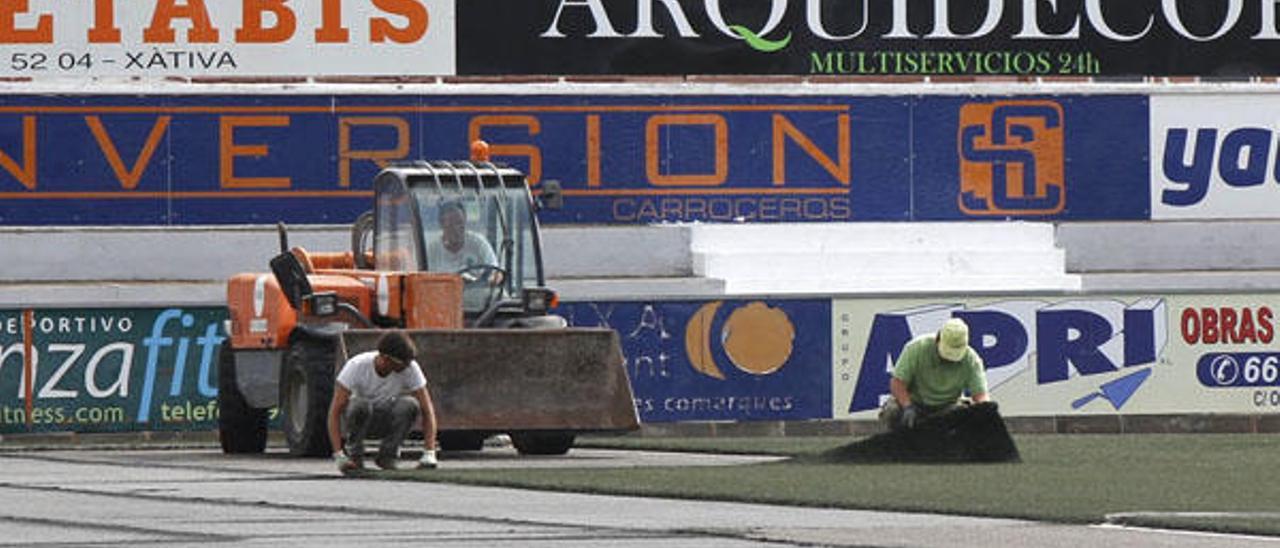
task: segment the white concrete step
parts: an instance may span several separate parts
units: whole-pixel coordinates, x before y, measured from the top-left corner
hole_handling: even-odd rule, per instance
[[[694,274],[701,276],[720,278],[751,277],[761,279],[771,278],[791,280],[802,279],[823,279],[843,277],[917,275],[936,277],[959,276],[1050,276],[1064,274],[1064,254],[1062,250],[1050,247],[1030,250],[1017,249],[1009,251],[996,249],[962,250],[906,249],[847,251],[819,253],[783,252],[747,252],[730,254],[699,252],[694,253]]]
[[[826,294],[843,295],[877,293],[940,293],[963,294],[978,291],[994,292],[1003,291],[1077,291],[1081,289],[1081,277],[1074,275],[1042,276],[901,277],[881,276],[796,280],[783,284],[774,279],[745,279],[737,278],[725,281],[725,293],[731,295],[821,295]]]
[[[972,249],[979,248],[1005,250],[1038,249],[1054,246],[1055,234],[1053,225],[1048,223],[1016,222],[902,223],[823,223],[767,224],[693,224],[691,245],[694,252],[727,253],[775,249],[809,253],[823,253],[872,249],[897,249],[927,246],[943,249]]]
[[[728,294],[860,293],[879,292],[897,293],[984,290],[1000,291],[1079,290],[1080,277],[1066,274],[1064,251],[1056,247],[1054,225],[1046,223],[1020,222],[940,223],[875,223],[756,225],[692,225],[693,274],[723,279]]]
[[[91,281],[24,283],[0,283],[0,309],[17,309],[31,307],[65,307],[200,306],[218,307],[226,305],[226,281]],[[617,300],[657,297],[667,298],[678,297],[695,298],[724,295],[724,282],[719,279],[691,277],[623,277],[619,278],[595,278],[549,279],[547,285],[556,291],[562,301]]]

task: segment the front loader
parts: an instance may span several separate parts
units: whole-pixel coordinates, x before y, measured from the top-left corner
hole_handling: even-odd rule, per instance
[[[353,223],[351,251],[316,254],[287,244],[287,231],[280,225],[281,254],[270,261],[271,273],[238,274],[228,281],[229,335],[219,355],[220,440],[225,453],[251,453],[265,450],[269,408],[278,407],[289,452],[302,456],[328,456],[327,415],[336,373],[349,357],[374,348],[378,338],[389,329],[404,329],[414,341],[436,410],[442,450],[479,450],[487,436],[505,432],[522,454],[562,454],[570,449],[577,433],[634,430],[639,425],[617,333],[608,329],[567,327],[564,319],[549,313],[557,297],[545,284],[536,204],[520,171],[486,161],[482,143],[473,150],[473,161],[400,162],[383,169],[374,181],[374,208]],[[450,233],[456,243],[459,217],[464,218],[468,261],[462,264],[446,253]],[[544,204],[559,200],[553,184],[542,193]]]

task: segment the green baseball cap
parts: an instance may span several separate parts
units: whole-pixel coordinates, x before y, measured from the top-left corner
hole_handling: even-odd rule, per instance
[[[939,332],[937,348],[939,355],[945,360],[954,362],[962,359],[966,354],[968,347],[969,331],[967,325],[962,319],[953,318],[946,321]]]

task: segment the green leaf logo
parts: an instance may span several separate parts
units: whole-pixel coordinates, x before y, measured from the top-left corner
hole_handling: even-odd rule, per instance
[[[732,25],[728,28],[737,34],[746,41],[749,46],[758,51],[769,53],[777,51],[787,47],[792,37],[790,32],[782,40],[776,41],[771,41],[760,36],[751,30],[739,25]]]

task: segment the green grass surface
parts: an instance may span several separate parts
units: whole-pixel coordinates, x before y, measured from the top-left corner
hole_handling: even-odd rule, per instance
[[[1159,515],[1124,516],[1112,517],[1111,523],[1130,526],[1172,529],[1185,529],[1228,533],[1279,536],[1280,514],[1272,513],[1264,516],[1255,516],[1217,515],[1211,516]]]
[[[784,462],[741,466],[686,468],[465,470],[450,470],[447,464],[435,471],[397,473],[398,478],[577,492],[753,502],[806,506],[927,512],[1020,518],[1073,523],[1101,523],[1110,514],[1144,512],[1141,525],[1192,528],[1280,535],[1280,518],[1276,515],[1236,519],[1224,517],[1174,519],[1148,513],[1233,513],[1280,512],[1280,486],[1272,478],[1280,457],[1280,435],[1049,435],[1016,437],[1024,462],[1015,464],[946,465],[819,463],[806,458],[852,441],[847,438],[767,438],[709,439],[597,438],[584,440],[581,446],[660,450],[774,454],[800,457]]]

